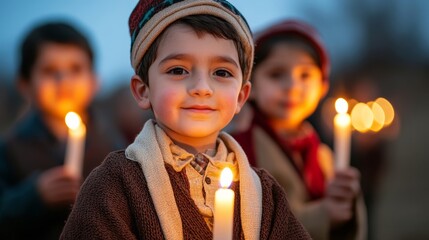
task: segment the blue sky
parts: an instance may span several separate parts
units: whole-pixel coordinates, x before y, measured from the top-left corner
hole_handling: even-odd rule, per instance
[[[12,80],[16,68],[18,47],[22,37],[34,24],[49,19],[62,19],[69,20],[80,28],[89,37],[97,55],[96,65],[102,85],[102,92],[108,91],[118,85],[128,81],[132,71],[129,61],[129,50],[128,17],[137,2],[136,0],[121,1],[117,0],[75,0],[71,1],[61,0],[40,0],[34,1],[19,0],[0,2],[0,28],[3,32],[0,36],[0,75],[6,75],[7,79]],[[253,1],[236,0],[231,1],[247,18],[249,23],[253,29],[258,29],[289,14],[282,9],[293,9],[285,6],[287,2],[280,0],[269,0],[267,4],[262,1]]]
[[[107,92],[120,84],[127,84],[132,71],[129,61],[129,48],[128,17],[138,0],[39,0],[35,1],[25,0],[14,0],[12,1],[0,1],[0,28],[2,32],[0,36],[0,76],[5,77],[7,81],[12,81],[16,69],[18,45],[23,35],[33,26],[39,22],[50,19],[64,19],[69,20],[81,29],[90,39],[96,53],[96,66],[102,85],[101,92]],[[297,18],[307,21],[318,29],[326,44],[332,60],[334,68],[353,63],[367,46],[364,45],[365,30],[364,19],[357,14],[363,12],[376,16],[380,12],[387,9],[390,17],[389,26],[395,28],[396,34],[393,39],[385,39],[398,42],[398,47],[402,48],[403,37],[412,34],[418,47],[417,53],[424,52],[429,54],[429,16],[426,12],[429,1],[419,0],[358,0],[354,1],[334,0],[315,1],[311,0],[229,0],[242,12],[254,32],[272,23],[284,18]],[[405,51],[409,51],[409,55],[413,56],[414,52],[410,51],[403,47]]]

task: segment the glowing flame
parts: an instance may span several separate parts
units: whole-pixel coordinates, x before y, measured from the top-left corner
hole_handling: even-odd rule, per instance
[[[76,130],[79,128],[82,123],[82,121],[80,117],[77,113],[73,112],[68,112],[65,118],[66,125],[71,129]]]
[[[338,98],[335,103],[335,108],[338,113],[347,113],[348,108],[348,104],[346,100],[343,98]]]
[[[370,131],[377,132],[381,131],[384,127],[388,126],[392,123],[394,119],[395,113],[394,109],[390,102],[384,98],[380,97],[373,101],[366,103],[358,102],[357,100],[351,99],[347,101],[342,98],[338,98],[335,103],[335,108],[338,113],[334,120],[335,124],[341,126],[345,126],[349,123],[346,115],[348,109],[351,109],[350,114],[352,128],[356,130],[363,133]]]
[[[220,182],[222,188],[227,188],[231,185],[233,178],[233,174],[230,168],[227,167],[223,169],[221,173]]]
[[[334,120],[336,125],[343,127],[348,127],[350,124],[350,116],[348,114],[344,113],[340,114],[337,114],[337,115]]]

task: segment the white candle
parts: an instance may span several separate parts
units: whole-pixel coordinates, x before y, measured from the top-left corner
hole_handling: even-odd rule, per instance
[[[214,215],[213,240],[232,240],[233,227],[234,205],[234,191],[228,188],[233,180],[233,175],[231,170],[227,167],[222,171],[220,180],[221,184],[221,188],[218,189],[215,194]]]
[[[65,118],[66,123],[69,129],[68,131],[68,135],[66,152],[64,165],[73,175],[81,177],[82,172],[82,166],[85,141],[86,131],[85,125],[83,124],[81,119],[79,115],[74,112],[69,112]]]
[[[349,166],[350,158],[350,143],[351,133],[350,122],[351,122],[349,114],[347,113],[348,107],[347,100],[340,98],[335,101],[335,106],[337,113],[334,119],[334,156],[336,169],[344,169]]]

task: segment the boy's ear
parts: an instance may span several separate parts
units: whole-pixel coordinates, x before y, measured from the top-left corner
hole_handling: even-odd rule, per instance
[[[255,88],[251,88],[250,95],[249,93],[249,98],[247,99],[251,100],[254,100],[255,96]],[[252,76],[251,79],[249,82],[253,82],[254,81]]]
[[[149,98],[149,88],[138,75],[133,75],[131,79],[130,86],[133,96],[137,103],[140,108],[145,110],[150,109],[151,106]]]
[[[237,103],[238,101],[236,112],[236,114],[238,114],[249,97],[251,90],[251,85],[250,81],[247,81],[242,87],[238,96]]]

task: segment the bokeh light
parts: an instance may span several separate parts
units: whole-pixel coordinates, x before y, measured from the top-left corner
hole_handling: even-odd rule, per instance
[[[351,119],[352,125],[357,131],[362,132],[366,132],[370,129],[372,125],[374,120],[374,116],[372,111],[370,107],[366,104],[362,103],[357,103],[354,107],[351,112]]]
[[[374,117],[373,122],[370,128],[372,131],[376,132],[380,131],[383,127],[385,122],[385,114],[382,108],[378,103],[374,102],[370,102],[367,104],[371,109]]]
[[[393,122],[395,114],[394,108],[388,100],[384,98],[378,98],[374,101],[383,109],[385,115],[384,126],[388,126]]]

